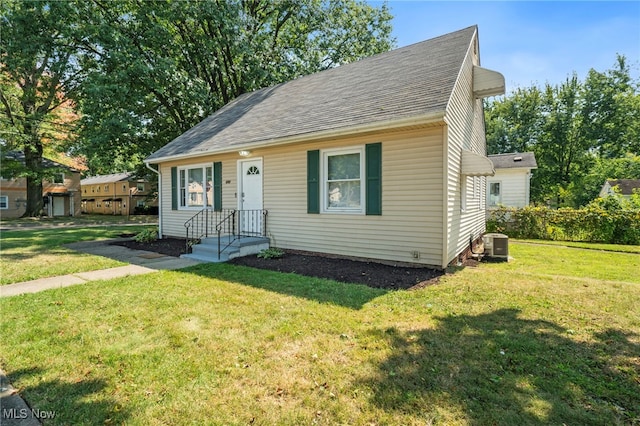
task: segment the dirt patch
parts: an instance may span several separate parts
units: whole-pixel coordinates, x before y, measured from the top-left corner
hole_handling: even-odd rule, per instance
[[[164,238],[151,242],[139,243],[133,240],[123,240],[110,243],[113,245],[123,246],[135,250],[143,250],[163,254],[169,256],[178,257],[186,252],[186,243],[184,239],[172,238]],[[121,237],[129,237],[123,234]]]
[[[230,264],[240,265],[269,270],[288,273],[295,273],[306,276],[325,278],[341,282],[364,284],[371,287],[394,290],[399,289],[413,289],[420,288],[436,283],[445,272],[428,268],[386,264],[355,260],[301,251],[286,250],[284,256],[280,258],[266,259],[251,255],[229,261]],[[139,243],[132,240],[128,241],[119,241],[111,244],[123,246],[134,249],[151,251],[177,257],[184,253],[186,245],[184,239],[167,238],[147,243]]]

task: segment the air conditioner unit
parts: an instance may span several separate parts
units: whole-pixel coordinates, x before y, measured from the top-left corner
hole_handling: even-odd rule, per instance
[[[495,258],[508,259],[508,236],[503,234],[495,233],[490,233],[483,236],[484,250],[484,255],[490,257]]]

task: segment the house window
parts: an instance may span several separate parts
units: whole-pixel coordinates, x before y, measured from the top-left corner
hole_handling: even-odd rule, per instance
[[[213,167],[210,165],[201,165],[182,168],[178,168],[179,181],[179,199],[181,208],[196,208],[213,207]]]
[[[137,183],[137,190],[139,191],[143,191],[145,190],[145,186],[144,183]]]
[[[123,191],[127,191],[127,185],[125,184],[123,184],[122,189]]]
[[[322,162],[322,198],[323,202],[322,207],[324,212],[341,212],[364,213],[364,183],[362,178],[364,174],[364,147],[347,149],[323,151]]]
[[[500,204],[501,204],[502,200],[501,199],[501,183],[499,182],[491,182],[489,185],[489,205],[492,206],[496,206]]]
[[[64,173],[56,173],[53,177],[53,183],[58,184],[63,184],[64,182],[65,177]]]
[[[104,188],[105,192],[109,192],[109,185],[105,185]]]
[[[144,207],[145,205],[145,201],[143,200],[138,200],[136,203],[136,207]]]
[[[0,196],[0,209],[8,209],[8,196]]]

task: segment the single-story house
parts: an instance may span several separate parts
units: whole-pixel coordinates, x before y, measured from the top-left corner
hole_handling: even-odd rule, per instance
[[[206,221],[217,223],[199,232],[194,239],[219,230],[241,234],[265,235],[273,246],[382,261],[406,262],[444,268],[457,259],[485,232],[485,177],[495,174],[491,161],[487,158],[482,98],[505,93],[504,76],[480,66],[478,28],[474,26],[455,32],[240,96],[145,159],[146,165],[159,173],[160,210],[159,227],[162,236],[183,237]]]
[[[489,155],[488,158],[492,161],[495,172],[494,176],[487,178],[487,208],[490,209],[500,206],[521,208],[530,204],[530,180],[532,176],[532,170],[537,169],[537,163],[533,152],[526,152],[522,153],[509,153],[505,154]]]
[[[148,180],[135,177],[132,172],[124,172],[105,175],[98,175],[82,179],[82,213],[92,214],[129,215],[145,207],[157,204],[157,200],[149,198],[155,193],[155,187]]]
[[[43,188],[44,214],[51,217],[56,216],[77,216],[81,214],[80,189],[80,171],[43,157],[42,167],[49,169],[54,169],[55,173],[53,179],[43,179]],[[27,194],[27,181],[24,177],[13,178],[9,176],[3,176],[0,170],[0,218],[15,218],[20,217],[26,212]],[[24,164],[25,160],[24,153],[20,151],[7,151],[3,155],[3,162],[12,161]]]
[[[634,192],[640,193],[640,179],[613,179],[609,180],[606,180],[601,189],[599,196],[604,198],[604,197],[612,195],[616,195],[621,196],[625,198],[630,198]]]

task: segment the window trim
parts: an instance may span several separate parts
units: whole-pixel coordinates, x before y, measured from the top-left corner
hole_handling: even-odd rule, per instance
[[[197,164],[193,164],[177,167],[177,180],[176,184],[177,198],[177,206],[178,210],[184,210],[188,211],[201,210],[206,208],[215,209],[215,193],[214,189],[215,185],[214,163],[199,163]],[[182,191],[181,182],[182,172],[195,169],[201,169],[203,173],[203,177],[206,182],[207,176],[207,168],[211,168],[211,200],[208,199],[206,185],[203,189],[203,205],[191,206],[184,204],[188,195],[188,190],[185,194],[185,198],[182,197]]]
[[[321,185],[320,192],[320,198],[321,202],[320,209],[320,213],[339,214],[348,214],[365,215],[366,211],[366,175],[365,164],[366,160],[365,149],[365,145],[355,145],[357,146],[344,147],[320,150],[320,181]],[[360,208],[335,207],[329,207],[328,202],[328,160],[330,156],[344,155],[358,153],[359,155],[359,175],[358,179],[360,183]],[[357,179],[350,179],[354,181]]]
[[[8,210],[9,208],[9,197],[6,195],[0,195],[0,200],[4,199],[4,202],[0,201],[0,209],[3,210]],[[4,204],[4,207],[1,206]]]
[[[487,195],[488,201],[488,205],[491,207],[496,207],[502,204],[503,190],[503,188],[502,181],[490,181],[492,182],[488,182]],[[497,203],[492,203],[492,195],[491,188],[493,184],[498,184],[499,186],[499,192],[498,194],[499,198]]]

